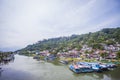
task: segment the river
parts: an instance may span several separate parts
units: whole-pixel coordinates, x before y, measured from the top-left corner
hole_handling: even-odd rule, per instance
[[[86,73],[76,74],[69,70],[68,65],[59,64],[55,64],[46,62],[37,61],[35,60],[31,57],[23,56],[19,55],[15,55],[15,60],[8,63],[9,64],[3,65],[2,66],[2,71],[0,73],[0,80],[120,80],[120,69],[119,67],[111,71],[107,71],[100,73]]]

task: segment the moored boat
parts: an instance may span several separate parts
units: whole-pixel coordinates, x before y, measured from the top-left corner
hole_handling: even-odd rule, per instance
[[[108,70],[110,68],[116,68],[118,66],[115,64],[111,63],[107,63]]]
[[[62,60],[59,61],[61,62],[59,63],[68,64],[68,61]]]
[[[93,62],[95,63],[91,62],[77,62],[75,63],[70,65],[69,67],[72,71],[76,73],[89,72],[94,72],[92,71],[96,72],[100,72],[110,70],[112,70],[117,67],[115,64],[111,63],[103,63]]]
[[[86,66],[90,66],[94,71],[95,72],[101,72],[102,71],[100,66],[99,63],[87,62],[78,62],[78,64],[85,65]]]
[[[33,59],[37,59],[37,60],[41,58],[38,56],[34,56]]]
[[[14,54],[11,54],[6,57],[2,57],[4,58],[1,60],[6,61],[14,60]]]
[[[76,64],[71,64],[69,67],[69,69],[76,73],[84,73],[93,72],[93,69],[89,66],[80,65]]]
[[[95,72],[102,72],[102,70],[99,64],[100,63],[88,63],[94,71]]]
[[[101,70],[106,71],[108,70],[108,67],[106,63],[99,63],[99,64],[101,68]]]

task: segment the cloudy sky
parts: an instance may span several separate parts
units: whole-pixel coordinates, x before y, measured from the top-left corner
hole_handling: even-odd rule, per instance
[[[36,42],[40,40],[46,39],[54,37],[64,36],[68,36],[74,34],[82,34],[90,32],[94,32],[99,30],[103,28],[110,27],[120,27],[120,0],[0,0],[0,50],[4,50],[2,51],[9,50],[16,50],[24,47],[28,45]]]

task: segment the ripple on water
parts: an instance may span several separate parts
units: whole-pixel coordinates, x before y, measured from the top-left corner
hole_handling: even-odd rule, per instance
[[[0,79],[1,80],[120,80],[119,72],[120,74],[120,68],[115,69],[117,70],[102,72],[104,73],[86,73],[76,74],[69,70],[68,66],[60,64],[59,65],[55,65],[51,63],[46,62],[42,62],[42,63],[39,61],[37,61],[31,58],[25,56],[21,56],[17,55],[15,57],[15,61],[5,66],[3,66],[3,70],[5,71],[1,72]]]

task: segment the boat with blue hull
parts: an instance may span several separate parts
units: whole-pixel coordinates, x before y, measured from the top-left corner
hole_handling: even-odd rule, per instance
[[[99,64],[100,63],[96,63],[86,62],[77,62],[77,64],[88,66],[90,66],[93,70],[95,72],[102,72],[101,68]]]
[[[111,63],[99,63],[100,66],[103,71],[110,70],[117,67],[115,64]]]
[[[76,73],[80,73],[93,72],[100,72],[108,70],[111,70],[111,68],[115,68],[117,66],[115,64],[111,63],[103,63],[93,62],[95,63],[91,62],[78,62],[74,63],[69,66],[70,70],[71,70]]]
[[[108,69],[108,67],[106,63],[101,63],[99,64],[100,66],[102,71],[107,71]]]
[[[102,70],[99,64],[100,63],[88,63],[88,66],[89,64],[94,71],[95,72],[102,72]]]
[[[69,69],[76,73],[84,73],[93,72],[94,71],[90,66],[78,65],[71,64],[70,66],[69,64]]]
[[[110,68],[116,68],[118,66],[115,64],[111,63],[107,63],[107,67]]]

